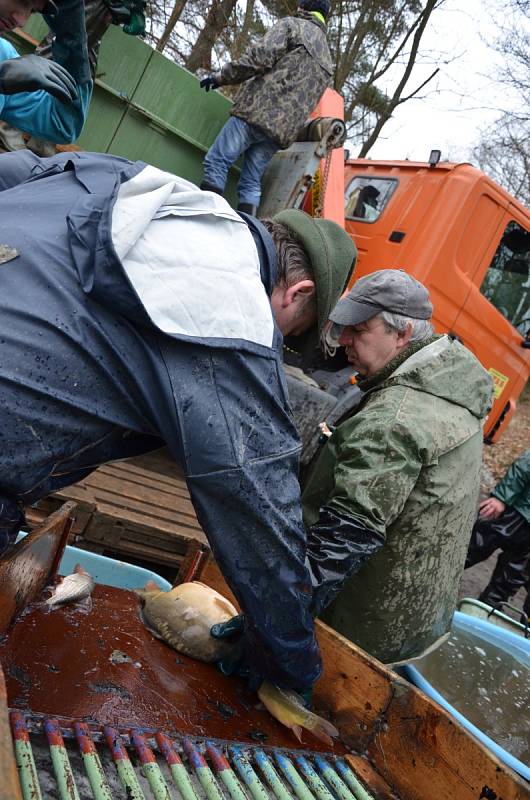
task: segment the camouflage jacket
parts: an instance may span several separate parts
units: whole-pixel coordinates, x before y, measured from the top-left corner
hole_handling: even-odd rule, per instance
[[[385,663],[395,663],[418,656],[444,639],[448,631],[457,600],[458,587],[477,510],[482,452],[482,422],[491,405],[492,383],[489,375],[467,348],[443,335],[410,356],[387,377],[368,390],[356,412],[337,427],[325,445],[311,473],[302,498],[305,523],[309,527],[317,521],[320,508],[325,505],[356,520],[385,537],[385,544],[344,583],[340,593],[322,615],[324,621]]]
[[[257,42],[248,48],[239,60],[226,64],[215,77],[219,85],[244,83],[236,97],[231,113],[262,130],[283,148],[288,147],[296,138],[298,132],[316,106],[324,91],[331,84],[332,62],[326,36],[325,26],[310,13],[301,12],[295,17],[288,17],[281,20]]]

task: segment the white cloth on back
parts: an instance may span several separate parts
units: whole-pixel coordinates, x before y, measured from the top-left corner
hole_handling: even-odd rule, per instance
[[[152,322],[165,333],[205,339],[216,338],[240,339],[268,347],[272,346],[274,325],[270,303],[260,277],[259,257],[252,235],[246,224],[221,196],[201,191],[192,183],[149,165],[136,176],[122,185],[114,206],[112,218],[112,238],[115,249],[131,282]]]

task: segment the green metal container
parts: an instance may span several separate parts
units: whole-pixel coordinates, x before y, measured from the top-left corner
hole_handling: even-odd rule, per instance
[[[95,86],[87,121],[77,145],[83,150],[111,153],[134,160],[141,160],[197,183],[201,181],[203,157],[228,117],[232,102],[218,92],[206,92],[200,88],[197,77],[152,48],[140,39],[124,34],[120,28],[111,26],[103,38],[98,61]],[[35,40],[40,41],[46,33],[47,27],[39,15],[33,15],[23,31]],[[12,33],[9,38],[21,54],[32,51],[33,46],[29,38]],[[226,195],[233,200],[239,169],[233,168]]]

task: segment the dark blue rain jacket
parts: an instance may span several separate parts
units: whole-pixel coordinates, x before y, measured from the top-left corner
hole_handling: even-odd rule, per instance
[[[165,442],[183,468],[197,515],[222,571],[247,617],[247,652],[255,682],[265,676],[288,688],[312,685],[320,674],[320,659],[309,608],[311,591],[305,564],[305,530],[302,522],[298,478],[299,441],[289,410],[281,363],[281,335],[274,326],[270,346],[238,338],[238,317],[247,315],[250,328],[257,310],[241,301],[237,310],[209,308],[205,318],[205,303],[188,298],[175,324],[186,329],[167,334],[154,323],[150,292],[160,275],[147,282],[146,301],[135,290],[139,257],[119,260],[113,238],[115,199],[152,168],[111,156],[69,153],[42,160],[25,150],[0,157],[0,211],[3,222],[0,242],[18,250],[18,256],[0,267],[0,522],[13,502],[30,503],[87,475],[101,463],[146,452]],[[221,252],[249,230],[226,204],[211,215],[196,208],[198,189],[184,183],[184,201],[167,224],[179,226],[174,253],[192,220],[202,222]],[[271,294],[276,268],[274,246],[263,226],[249,218],[261,291]],[[216,275],[216,259],[206,261],[206,276],[221,297],[227,280],[234,282],[236,297],[238,274]],[[232,338],[219,336],[219,318],[232,313]],[[121,225],[126,235],[137,217],[132,193],[133,210]],[[195,276],[192,259],[181,294],[185,294]],[[216,335],[200,337],[205,325]],[[146,240],[149,249],[159,242]]]

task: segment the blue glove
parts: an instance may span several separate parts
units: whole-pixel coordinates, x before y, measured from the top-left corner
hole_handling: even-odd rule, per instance
[[[200,87],[205,89],[206,92],[209,92],[212,88],[212,90],[218,88],[219,84],[218,85],[217,78],[213,75],[212,75],[205,78],[200,81]]]
[[[234,675],[244,678],[249,676],[250,669],[245,658],[245,639],[244,635],[245,627],[245,616],[241,614],[234,617],[227,622],[213,625],[210,630],[210,634],[214,638],[226,641],[233,644],[230,654],[216,663],[222,673],[227,676]]]

